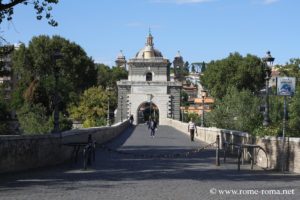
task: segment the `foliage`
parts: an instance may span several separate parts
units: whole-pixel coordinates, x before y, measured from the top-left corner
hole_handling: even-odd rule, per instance
[[[72,128],[73,122],[64,115],[61,113],[59,113],[59,131],[63,131],[70,130]],[[49,116],[49,124],[51,127],[51,132],[54,128],[54,112],[50,118]]]
[[[0,135],[2,134],[6,134],[8,129],[8,122],[7,122],[9,114],[9,109],[6,101],[5,100],[4,95],[5,97],[4,89],[4,85],[1,85],[0,83]]]
[[[197,126],[200,126],[201,122],[201,118],[198,114],[194,113],[184,113],[183,116],[183,121],[185,122],[189,122],[192,118],[193,120]]]
[[[291,136],[295,136],[300,137],[300,87],[299,85],[296,89],[297,92],[296,93],[294,97],[292,97],[291,102],[288,108],[289,112],[288,125],[288,135]]]
[[[58,92],[60,95],[62,104],[62,108],[65,108],[67,103],[72,100],[70,93],[75,91],[80,94],[85,89],[96,84],[97,71],[91,58],[88,58],[83,49],[78,45],[58,36],[54,36],[51,38],[47,36],[38,36],[40,37],[35,37],[30,41],[28,49],[22,44],[19,49],[14,52],[13,60],[13,69],[21,78],[18,83],[18,89],[22,88],[22,91],[16,91],[23,94],[22,98],[28,102],[35,103],[42,103],[45,108],[46,106],[47,113],[52,113],[52,99],[55,92],[55,80],[54,75],[57,68],[59,69],[58,86]],[[52,56],[58,49],[64,57],[62,59],[55,61]],[[22,102],[21,100],[16,102]]]
[[[77,102],[79,98],[78,96],[87,88],[97,84],[97,72],[93,60],[87,56],[83,49],[78,45],[58,36],[54,36],[51,38],[47,36],[40,36],[38,37],[34,37],[30,42],[28,47],[21,45],[19,49],[14,52],[12,59],[14,72],[21,78],[18,80],[18,84],[13,93],[11,103],[14,109],[19,110],[26,104],[35,105],[39,104],[43,107],[46,117],[50,117],[52,115],[54,108],[54,96],[57,91],[59,98],[59,110],[65,114],[67,106],[73,102]],[[61,59],[54,59],[53,55],[58,51],[60,51],[62,55]],[[55,86],[55,74],[57,74],[57,90]],[[38,110],[33,109],[33,112]]]
[[[98,85],[100,85],[105,88],[108,87],[112,87],[116,89],[117,85],[116,84],[117,81],[123,79],[127,79],[128,76],[128,72],[123,68],[117,67],[110,68],[110,67],[103,64],[96,64],[96,68],[98,69],[98,74],[97,81]]]
[[[258,127],[254,129],[252,134],[256,136],[262,136],[260,137],[267,136],[278,136],[282,134],[282,123],[276,124],[272,123],[269,127],[259,126]]]
[[[49,120],[48,115],[47,117],[45,113],[46,108],[41,104],[31,104],[25,103],[17,112],[18,119],[21,126],[22,131],[26,134],[42,134],[49,133],[52,129],[53,125],[49,123]]]
[[[300,83],[300,59],[298,58],[294,58],[289,60],[291,61],[285,65],[280,67],[279,69],[280,75],[281,76],[295,77],[297,81],[296,82],[296,83],[299,87]]]
[[[252,92],[257,92],[263,87],[264,83],[264,79],[265,73],[261,61],[258,57],[252,55],[248,55],[244,57],[237,53],[233,53],[235,54],[231,54],[226,58],[221,60],[213,61],[207,64],[206,68],[207,67],[201,80],[201,84],[207,89],[209,90],[211,95],[215,98],[220,98],[224,97],[227,93],[229,88],[234,87],[240,91],[248,89]]]
[[[215,126],[221,128],[236,130],[245,131],[252,133],[255,128],[261,124],[262,120],[262,116],[259,110],[260,102],[259,98],[255,97],[249,90],[245,90],[239,91],[237,88],[231,87],[226,94],[222,100],[218,99],[217,100],[214,108],[211,112],[206,114],[206,120],[207,125],[211,126]]]
[[[180,105],[184,106],[188,106],[189,105],[188,98],[188,94],[184,91],[182,89],[181,93],[180,97],[181,95],[181,102],[182,104]]]
[[[104,88],[110,88],[112,98],[117,96],[117,81],[121,80],[122,79],[127,79],[128,75],[128,73],[124,68],[116,67],[109,68],[109,67],[103,64],[96,64],[96,67],[98,71],[97,83]],[[115,110],[117,107],[116,101],[112,101],[110,105],[110,109]]]
[[[69,111],[71,119],[72,118],[79,121],[83,121],[84,127],[99,126],[105,125],[106,121],[108,101],[115,101],[113,97],[109,95],[110,93],[111,92],[105,90],[101,87],[92,87],[86,90],[85,90],[83,94],[80,98],[79,104],[70,106]]]
[[[46,115],[46,108],[41,104],[33,104],[25,103],[17,112],[19,123],[20,123],[23,134],[42,134],[49,133],[53,130],[54,126],[54,119],[53,114],[49,116]],[[63,131],[71,129],[73,123],[60,113],[59,122],[59,127],[60,131]]]
[[[0,24],[2,23],[4,19],[8,20],[8,21],[12,20],[13,15],[15,6],[22,4],[25,5],[33,5],[34,10],[35,8],[36,16],[37,20],[42,20],[43,16],[48,20],[48,24],[52,26],[57,26],[58,24],[53,18],[51,14],[53,4],[57,4],[60,0],[10,0],[4,1],[0,0]]]

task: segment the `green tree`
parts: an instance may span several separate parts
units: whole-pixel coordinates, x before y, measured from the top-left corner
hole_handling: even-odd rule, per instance
[[[99,126],[105,125],[106,123],[107,111],[108,101],[114,101],[114,100],[110,94],[110,92],[105,90],[101,87],[97,87],[92,87],[84,91],[83,95],[80,98],[78,105],[74,104],[69,108],[70,117],[76,120],[84,122],[83,123],[84,127]]]
[[[48,23],[52,26],[57,26],[58,24],[53,18],[51,14],[53,4],[57,4],[60,0],[10,0],[4,1],[0,0],[0,24],[2,23],[4,19],[8,20],[8,21],[12,20],[12,18],[14,14],[14,10],[15,6],[23,4],[24,5],[32,5],[35,10],[37,19],[40,20],[44,17],[48,20]]]
[[[300,81],[297,80],[300,80],[300,59],[298,58],[293,58],[287,63],[279,68],[280,76],[296,77],[296,91],[294,96],[290,98],[288,98],[288,112],[287,131],[287,135],[292,136],[300,136]],[[281,100],[281,106],[280,111],[281,109],[280,123],[277,122],[280,120],[274,121],[276,122],[281,125],[282,125],[283,113],[283,97],[279,97]]]
[[[26,103],[17,111],[18,119],[21,126],[21,129],[24,134],[43,134],[48,133],[52,130],[53,124],[52,126],[49,122],[49,118],[46,114],[45,109],[42,104],[32,104]]]
[[[182,89],[181,93],[180,97],[181,96],[182,107],[183,106],[189,106],[188,98],[188,94],[184,91]]]
[[[207,64],[207,67],[201,79],[201,84],[210,91],[210,94],[215,98],[221,98],[226,95],[229,88],[234,87],[240,91],[246,89],[247,89],[253,92],[257,92],[263,87],[265,74],[261,61],[258,57],[252,55],[248,55],[244,57],[237,53],[233,53],[235,54],[231,54],[226,58],[221,60],[213,61]]]
[[[259,112],[260,100],[258,97],[253,96],[252,92],[248,90],[244,90],[240,91],[232,86],[227,92],[228,92],[223,98],[222,100],[218,99],[216,101],[214,108],[211,112],[206,114],[206,118],[205,120],[208,125],[217,127],[222,128],[235,130],[246,131],[253,134],[253,130],[257,127],[262,123],[262,114]]]
[[[196,72],[195,67],[192,63],[191,72],[195,73]]]
[[[14,73],[15,71],[21,79],[18,80],[18,84],[12,96],[12,105],[17,111],[22,108],[25,104],[34,105],[41,104],[44,110],[46,117],[51,117],[54,109],[53,99],[55,92],[55,73],[58,73],[58,87],[57,91],[60,98],[59,109],[62,112],[66,114],[66,109],[69,103],[78,101],[79,97],[78,96],[87,88],[97,84],[97,72],[93,60],[87,56],[83,49],[78,45],[58,36],[54,36],[51,38],[47,36],[40,36],[38,37],[34,37],[30,42],[28,47],[21,45],[19,49],[14,52],[12,60]],[[62,58],[58,60],[54,60],[53,56],[58,50],[62,53]],[[33,112],[39,110],[33,109]]]
[[[289,106],[289,110],[288,127],[288,135],[291,136],[295,136],[299,137],[300,135],[300,87],[299,85],[296,89],[296,94],[292,97],[291,102]]]
[[[294,59],[290,59],[290,61],[284,65],[279,68],[280,76],[296,77],[296,80],[300,80],[300,59],[298,58],[292,58]],[[299,85],[300,85],[300,81],[296,81],[296,84]]]
[[[3,134],[8,134],[7,129],[8,131],[8,122],[9,110],[7,102],[5,100],[5,85],[1,84],[0,85],[0,135]]]
[[[190,70],[189,68],[189,64],[190,65],[188,61],[187,60],[184,64],[184,70],[183,68],[184,75],[188,75]]]

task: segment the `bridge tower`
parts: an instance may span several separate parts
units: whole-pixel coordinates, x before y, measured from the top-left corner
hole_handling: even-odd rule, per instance
[[[154,44],[153,37],[150,31],[145,45],[141,50],[137,52],[134,58],[128,60],[127,65],[127,69],[129,74],[127,80],[121,80],[117,82],[118,90],[118,98],[117,121],[128,119],[130,115],[134,115],[134,123],[143,123],[148,120],[150,116],[157,119],[160,124],[164,124],[164,119],[171,118],[178,120],[180,119],[180,95],[182,84],[177,81],[170,81],[170,66],[171,64],[168,59],[165,59],[160,51],[154,48]]]

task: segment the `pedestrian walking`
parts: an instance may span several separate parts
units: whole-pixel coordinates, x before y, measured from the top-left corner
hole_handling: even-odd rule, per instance
[[[155,120],[150,118],[149,126],[150,130],[150,137],[151,135],[154,139],[155,133],[155,131],[157,127],[157,124]]]
[[[192,117],[188,125],[188,132],[190,133],[190,137],[191,141],[194,141],[194,137],[195,131],[197,134],[197,129],[195,124],[193,120],[193,119]]]
[[[133,125],[134,119],[133,115],[130,115],[130,124]]]

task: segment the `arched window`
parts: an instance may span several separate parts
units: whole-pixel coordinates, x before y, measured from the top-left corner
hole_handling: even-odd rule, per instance
[[[152,81],[152,73],[150,72],[149,71],[146,75],[146,81]]]

